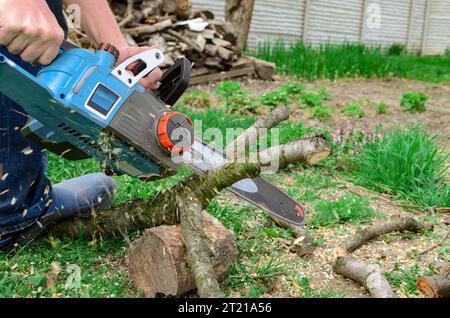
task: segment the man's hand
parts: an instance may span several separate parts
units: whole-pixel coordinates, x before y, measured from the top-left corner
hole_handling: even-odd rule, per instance
[[[141,80],[140,84],[145,88],[154,90],[159,88],[160,84],[159,83],[162,77],[162,71],[158,68],[156,68],[148,75]],[[122,47],[118,47],[120,54],[119,59],[117,64],[120,64],[129,58],[153,48],[159,48],[158,46],[150,47],[135,47],[126,46]],[[130,66],[128,70],[132,72],[133,68],[139,63],[135,63]]]
[[[20,55],[23,60],[30,63],[39,63],[44,65],[48,65],[55,59],[64,38],[64,33],[53,14],[44,0],[0,0],[0,44],[6,47],[10,53]]]

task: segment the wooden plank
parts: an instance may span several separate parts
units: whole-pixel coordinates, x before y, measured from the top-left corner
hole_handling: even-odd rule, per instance
[[[227,72],[223,72],[205,75],[201,76],[193,77],[191,78],[190,85],[195,85],[207,83],[214,81],[225,80],[238,77],[253,75],[255,74],[255,67],[253,66],[235,70],[231,70]]]

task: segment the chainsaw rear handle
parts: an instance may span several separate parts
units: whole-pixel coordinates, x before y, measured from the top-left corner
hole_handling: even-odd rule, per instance
[[[160,99],[169,106],[173,106],[185,92],[189,85],[191,74],[192,63],[185,58],[180,58],[167,70],[164,72],[159,89],[156,92]],[[144,71],[147,66],[144,61],[140,61],[133,70],[133,74],[136,76]],[[67,50],[79,48],[79,47],[72,43],[65,40],[61,46],[61,50],[65,51]]]

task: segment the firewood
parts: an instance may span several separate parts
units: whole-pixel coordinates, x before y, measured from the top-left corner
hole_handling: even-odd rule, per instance
[[[276,69],[276,65],[273,63],[262,60],[253,57],[249,58],[255,63],[255,69],[257,74],[260,79],[265,80],[272,80]]]
[[[222,60],[227,61],[231,60],[233,56],[233,52],[223,47],[219,46],[217,52],[217,56]]]
[[[157,294],[180,296],[196,288],[195,280],[188,264],[186,247],[183,243],[183,238],[180,225],[175,226],[162,226],[146,230],[143,236],[132,243],[128,253],[129,264],[128,268],[130,277],[137,287],[145,292],[145,297],[153,297]],[[215,272],[218,282],[222,281],[229,268],[228,262],[234,262],[236,257],[234,236],[216,219],[203,211],[202,216],[203,229],[208,243],[208,248],[212,250],[211,262]]]
[[[207,57],[204,64],[209,67],[219,68],[218,67],[220,66],[221,62],[220,58],[218,57]]]
[[[193,48],[194,49],[201,54],[202,50],[196,42],[192,40],[188,37],[184,36],[180,33],[174,30],[168,29],[166,32],[169,34],[182,41]]]
[[[198,45],[200,53],[201,52],[203,52],[205,48],[206,43],[206,39],[200,34],[199,33],[195,39],[195,43]]]
[[[192,12],[189,0],[126,0],[117,1],[111,1],[111,7],[126,37],[128,43],[133,46],[148,46],[159,45],[166,54],[173,53],[160,67],[164,69],[168,67],[170,61],[178,57],[186,57],[198,67],[209,67],[208,74],[217,73],[224,71],[229,71],[228,77],[237,77],[255,74],[255,66],[240,61],[242,50],[236,45],[240,29],[235,28],[232,22],[216,20],[213,13],[207,10],[201,10],[197,12]],[[174,24],[196,18],[201,18],[209,24],[202,32],[195,32],[184,26]],[[85,34],[81,33],[70,37],[79,45],[88,48],[92,48],[90,43]],[[264,78],[270,78],[270,68],[263,68],[258,64],[257,74]],[[246,71],[238,70],[238,68],[246,69]],[[207,59],[208,57],[220,59]],[[268,76],[264,70],[268,70]],[[218,75],[218,79],[224,75]]]
[[[142,35],[155,33],[166,29],[170,27],[173,23],[170,19],[166,19],[161,22],[151,25],[142,25],[137,27],[126,29],[125,28],[125,32],[130,34],[131,36],[136,37],[142,36]]]
[[[201,33],[204,38],[208,40],[210,40],[214,39],[214,38],[216,34],[216,32],[212,30],[208,29],[206,29]]]
[[[182,19],[187,19],[191,16],[192,12],[191,8],[192,8],[191,4],[189,0],[164,0],[163,3],[163,7],[162,9],[165,13],[174,14],[178,17]]]
[[[204,9],[202,10],[195,12],[194,16],[195,18],[200,17],[204,19],[205,20],[214,20],[215,18],[215,16],[213,12],[209,10]]]
[[[133,0],[127,0],[128,2],[126,12],[126,14],[122,21],[119,24],[120,27],[123,27],[127,25],[134,19],[135,19],[134,11],[134,7],[135,1]]]
[[[217,38],[213,38],[215,39],[212,39],[212,43],[216,45],[217,46],[227,48],[231,48],[232,46],[231,42]]]
[[[219,23],[215,25],[217,30],[222,36],[223,39],[231,43],[233,44],[231,45],[236,45],[238,37],[238,32],[234,26],[231,22],[226,21],[222,23]]]
[[[204,50],[205,54],[212,57],[216,56],[218,49],[218,47],[212,44],[206,44]]]
[[[191,72],[192,77],[195,77],[207,74],[209,74],[209,69],[206,67],[198,67],[197,69],[197,65],[195,65]]]
[[[428,277],[424,277],[420,278],[416,283],[420,292],[427,296],[431,298],[450,298],[450,266],[440,275],[436,275]]]
[[[251,67],[246,68],[242,68],[235,70],[231,70],[226,72],[222,72],[194,77],[191,80],[191,85],[204,84],[215,81],[227,80],[238,77],[247,76],[253,76],[255,72],[255,70],[253,66]]]
[[[164,0],[151,0],[147,1],[144,1],[141,6],[141,13],[142,11],[144,17],[147,18],[151,16],[161,15],[162,11],[163,3]]]
[[[365,264],[360,262],[354,257],[350,255],[346,256],[338,257],[333,266],[333,270],[337,273],[351,279],[365,287],[365,288],[373,298],[397,298],[378,264]]]

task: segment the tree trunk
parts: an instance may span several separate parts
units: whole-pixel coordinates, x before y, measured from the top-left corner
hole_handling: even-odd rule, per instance
[[[188,265],[187,251],[183,241],[182,231],[180,225],[175,226],[161,226],[147,230],[142,237],[132,243],[128,253],[130,277],[138,288],[144,291],[146,297],[153,297],[158,293],[174,296],[179,296],[196,288],[194,277]],[[211,261],[217,280],[221,283],[229,267],[228,262],[234,262],[236,258],[234,236],[217,220],[207,213],[202,212],[202,221],[208,247],[213,253]]]
[[[225,13],[225,20],[231,22],[237,30],[241,31],[238,33],[237,46],[238,49],[241,53],[247,40],[251,25],[253,11],[255,0],[227,0],[226,4]]]

